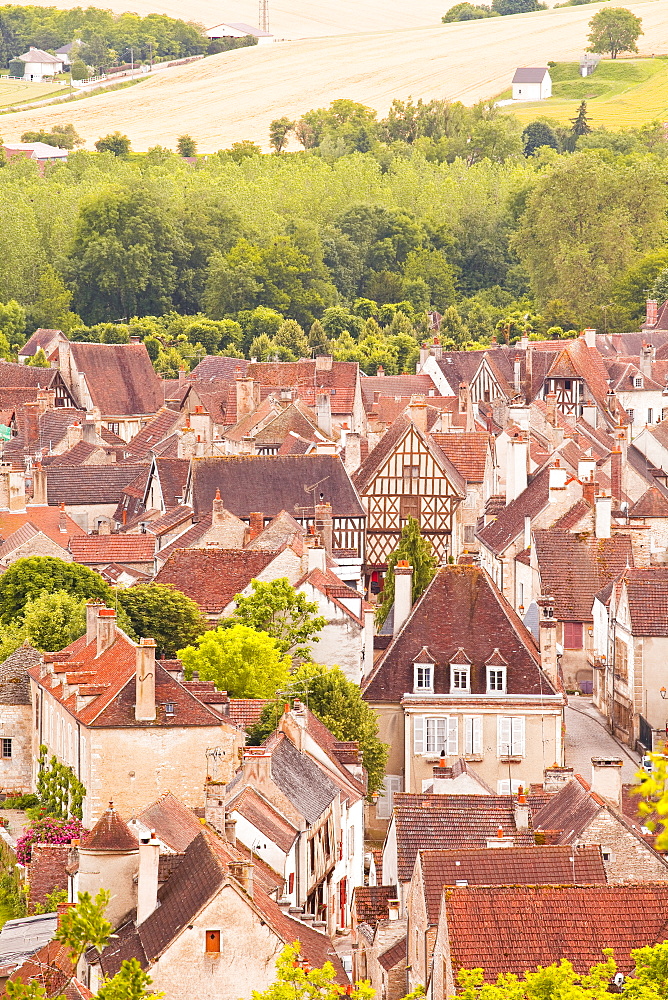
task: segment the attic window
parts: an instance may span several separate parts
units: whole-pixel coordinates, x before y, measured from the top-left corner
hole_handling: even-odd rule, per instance
[[[171,716],[175,715],[175,704],[172,702],[167,702],[165,705],[165,711],[166,715]]]
[[[487,667],[487,693],[505,693],[506,689],[506,672],[504,667]]]
[[[470,693],[470,667],[467,665],[453,665],[451,667],[451,692]]]
[[[636,375],[633,379],[634,388],[638,389],[642,389],[644,385],[644,380],[642,375]]]
[[[220,930],[207,930],[205,933],[205,953],[214,953],[219,954],[221,951],[221,934]]]
[[[414,664],[414,692],[429,692],[433,691],[433,664],[420,663],[422,664]]]

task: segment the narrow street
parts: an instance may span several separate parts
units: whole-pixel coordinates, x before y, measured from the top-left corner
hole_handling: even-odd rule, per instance
[[[599,755],[615,755],[624,759],[623,776],[623,784],[635,783],[635,775],[640,765],[640,756],[629,748],[612,737],[606,726],[604,718],[593,705],[591,698],[579,696],[569,696],[569,705],[565,710],[566,733],[566,765],[571,766],[589,782],[591,775],[591,757]]]

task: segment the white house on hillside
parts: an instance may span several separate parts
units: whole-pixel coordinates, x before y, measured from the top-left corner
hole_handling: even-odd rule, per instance
[[[16,57],[25,64],[23,79],[35,82],[41,82],[44,77],[52,77],[57,74],[62,72],[64,67],[63,58],[52,55],[45,51],[31,46],[28,52]]]
[[[512,99],[519,101],[534,101],[546,99],[552,96],[552,82],[548,68],[525,68],[517,68],[512,81]]]
[[[274,36],[270,33],[264,30],[245,23],[222,23],[206,30],[205,34],[211,39],[216,39],[229,37],[238,38],[249,36],[256,37],[258,45],[269,43],[274,40]]]

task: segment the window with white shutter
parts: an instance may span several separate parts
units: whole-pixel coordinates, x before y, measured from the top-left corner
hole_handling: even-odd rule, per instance
[[[391,819],[393,810],[394,795],[398,792],[402,792],[403,780],[400,775],[385,775],[384,780],[384,786],[376,801],[376,817],[379,819]]]
[[[464,716],[464,738],[465,742],[464,753],[467,755],[482,755],[482,716]]]
[[[424,753],[424,737],[425,721],[423,716],[413,716],[414,751],[415,754],[420,754]]]
[[[512,756],[525,756],[525,717],[497,717],[497,752],[499,757]]]
[[[447,748],[446,753],[450,756],[456,756],[458,753],[458,719],[456,716],[447,718]]]
[[[439,753],[445,749],[446,737],[448,731],[446,724],[448,720],[445,718],[426,718],[426,753]]]
[[[512,725],[512,752],[513,756],[519,756],[523,757],[525,754],[525,717],[515,717],[511,719]]]
[[[515,779],[510,780],[508,779],[497,780],[497,795],[506,795],[518,793],[520,788],[526,789],[527,787],[526,783],[523,780]]]

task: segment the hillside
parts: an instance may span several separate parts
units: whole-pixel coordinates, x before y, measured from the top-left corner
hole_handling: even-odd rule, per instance
[[[284,114],[296,118],[310,108],[327,105],[336,98],[352,98],[385,113],[394,98],[445,98],[470,103],[495,96],[507,87],[516,66],[577,59],[585,48],[588,22],[600,5],[594,4],[531,14],[423,28],[303,40],[225,53],[154,77],[137,86],[51,109],[2,115],[0,129],[6,139],[16,139],[26,128],[72,122],[91,147],[97,137],[119,128],[129,135],[135,149],[144,150],[155,144],[173,146],[178,135],[187,130],[197,139],[202,152],[215,151],[243,138],[256,141],[266,148],[269,121]],[[628,5],[643,20],[645,35],[640,39],[641,53],[668,51],[668,5],[656,0],[643,0]]]

